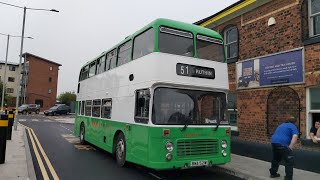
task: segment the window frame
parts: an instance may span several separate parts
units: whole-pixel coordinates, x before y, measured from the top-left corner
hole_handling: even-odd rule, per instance
[[[237,26],[236,25],[232,25],[227,27],[223,30],[224,40],[225,57],[225,58],[227,62],[227,63],[231,63],[236,62],[238,61],[239,53],[239,31]],[[231,29],[236,29],[236,33],[237,37],[236,36],[236,41],[228,42],[227,41],[227,32],[233,30]],[[236,43],[237,47],[237,52],[235,56],[233,57],[228,57],[228,47],[233,44]]]
[[[15,77],[8,77],[8,82],[15,82]],[[10,81],[10,79],[11,79],[11,80]]]
[[[89,64],[88,77],[89,78],[90,78],[96,75],[97,67],[97,61],[95,60]],[[93,75],[90,76],[90,73],[91,67],[94,67],[94,71]]]
[[[114,48],[114,49],[108,52],[106,57],[107,59],[105,60],[108,60],[108,55],[112,53],[112,52],[116,53],[111,57],[115,57],[113,59],[109,59],[109,65],[108,69],[105,70],[110,70],[116,68],[117,66],[117,48]],[[112,62],[116,63],[115,64],[114,68],[113,66],[112,68]],[[114,61],[111,61],[112,60]]]
[[[312,7],[312,1],[310,0],[308,0],[308,21],[309,27],[308,25],[309,31],[309,36],[310,38],[314,37],[318,37],[320,36],[320,32],[319,34],[313,34],[315,33],[314,30],[313,18],[317,16],[320,16],[320,11],[314,14],[312,14],[312,9],[311,11]]]
[[[103,55],[96,60],[96,74],[95,72],[96,76],[98,74],[100,74],[106,71],[106,54]],[[103,64],[100,62],[104,62],[104,66],[101,72],[99,70],[100,64]]]

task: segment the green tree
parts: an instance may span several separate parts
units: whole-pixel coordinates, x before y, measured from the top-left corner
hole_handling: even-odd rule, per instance
[[[64,92],[58,96],[58,100],[62,103],[68,105],[70,105],[70,102],[76,101],[76,96],[75,92]]]

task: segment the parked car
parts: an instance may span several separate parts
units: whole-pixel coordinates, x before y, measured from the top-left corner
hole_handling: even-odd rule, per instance
[[[59,115],[63,114],[67,114],[70,113],[70,107],[64,104],[58,104],[56,105],[45,111],[44,110],[44,114],[47,116],[50,115],[54,116],[59,114]]]
[[[18,113],[27,114],[27,113],[30,114],[33,112],[37,114],[39,114],[40,110],[40,106],[36,104],[24,104],[19,107],[18,108]]]

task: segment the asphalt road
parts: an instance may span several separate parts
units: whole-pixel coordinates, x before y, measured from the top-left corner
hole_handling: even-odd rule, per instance
[[[127,163],[126,167],[121,168],[116,165],[114,157],[109,153],[92,145],[79,145],[79,138],[72,136],[73,124],[62,123],[56,120],[56,117],[46,117],[42,115],[21,116],[19,117],[20,123],[32,129],[36,136],[33,136],[32,133],[27,132],[29,144],[37,178],[39,180],[43,179],[43,172],[46,171],[50,179],[54,178],[54,171],[61,180],[79,180],[118,179],[138,180],[153,179],[172,179],[176,180],[180,179],[187,180],[192,179],[203,180],[207,179],[224,180],[236,180],[240,179],[214,170],[214,167],[210,168],[198,168],[183,170],[156,171],[130,163]],[[38,139],[42,147],[37,146],[36,151],[32,145],[32,141],[36,142],[36,137]],[[41,148],[48,158],[47,162],[44,157]],[[40,154],[40,159],[36,157]],[[51,169],[49,164],[53,164]],[[57,118],[65,118],[61,116]],[[44,164],[42,166],[40,161]]]

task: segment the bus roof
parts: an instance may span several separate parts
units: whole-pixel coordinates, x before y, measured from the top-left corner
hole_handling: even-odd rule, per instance
[[[132,39],[137,35],[152,27],[155,28],[159,27],[160,26],[166,26],[182,30],[187,30],[197,34],[201,34],[213,37],[218,39],[223,40],[221,35],[215,31],[207,28],[192,24],[182,22],[168,19],[160,18],[153,21],[139,30],[137,31],[133,34],[128,36],[123,40],[122,41],[106,51],[102,52],[100,55],[93,59],[89,61],[84,65],[83,65],[81,69],[92,62],[93,61],[99,58],[104,55],[108,52],[116,48],[125,42]]]

